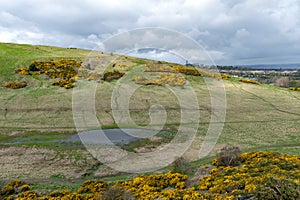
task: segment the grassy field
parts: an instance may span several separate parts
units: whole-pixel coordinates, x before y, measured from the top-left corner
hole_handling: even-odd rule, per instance
[[[64,139],[76,134],[76,128],[74,124],[72,112],[72,89],[67,90],[63,88],[52,86],[50,81],[43,76],[34,75],[30,76],[16,74],[14,70],[21,67],[28,67],[31,62],[51,59],[68,58],[85,61],[90,57],[99,54],[102,68],[112,69],[111,65],[123,63],[127,66],[126,71],[131,71],[140,66],[156,62],[148,60],[77,49],[0,43],[0,85],[7,81],[26,81],[30,84],[26,88],[15,90],[0,87],[0,159],[4,161],[0,165],[0,179],[6,180],[15,178],[44,180],[50,178],[55,181],[65,179],[73,179],[73,180],[112,175],[119,175],[119,172],[102,165],[89,154],[81,143],[65,143]],[[242,83],[234,79],[224,80],[227,101],[226,110],[226,119],[222,133],[219,138],[215,147],[209,156],[214,156],[218,150],[227,145],[238,146],[244,151],[257,150],[271,150],[300,155],[300,93],[269,85],[254,85]],[[164,128],[165,131],[175,132],[180,122],[180,107],[175,95],[166,87],[156,86],[141,86],[130,99],[130,113],[133,120],[140,125],[147,125],[150,121],[148,111],[152,104],[161,104],[165,109],[168,115]],[[192,86],[198,98],[201,119],[195,140],[184,156],[190,160],[197,160],[200,147],[207,132],[211,117],[211,105],[209,91],[202,77],[185,76]],[[101,82],[97,83],[95,110],[97,117],[103,128],[117,128],[111,109],[111,96],[116,85],[117,81],[107,82]],[[194,161],[202,164],[211,160],[206,158],[201,161]],[[35,170],[29,170],[34,166]]]

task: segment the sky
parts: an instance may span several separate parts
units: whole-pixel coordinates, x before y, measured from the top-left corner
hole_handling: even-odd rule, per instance
[[[162,28],[177,32],[199,44],[217,65],[228,65],[278,63],[300,63],[300,0],[172,0],[129,0],[125,1],[117,0],[0,0],[0,42],[8,42],[67,47],[73,47],[95,49],[104,42],[116,36],[133,30],[147,28]],[[155,38],[162,43],[170,44],[166,49],[172,51],[172,43],[177,42],[176,38],[165,40],[166,31],[156,32]],[[165,46],[159,46],[163,50],[155,51],[149,51],[153,56],[163,60],[167,56],[164,50]],[[144,37],[150,37],[146,33]]]

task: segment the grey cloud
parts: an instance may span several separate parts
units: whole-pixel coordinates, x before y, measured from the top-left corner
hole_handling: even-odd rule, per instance
[[[296,0],[203,0],[199,1],[189,0],[165,1],[148,1],[144,0],[138,1],[130,0],[125,2],[116,0],[107,1],[91,0],[80,1],[62,0],[33,0],[23,1],[12,0],[8,1],[0,1],[0,40],[5,41],[64,46],[74,46],[86,48],[93,48],[110,37],[123,31],[147,27],[160,27],[173,29],[195,40],[206,49],[217,63],[232,63],[255,62],[255,58],[259,62],[300,62],[300,58],[298,54],[300,50],[300,2]],[[139,37],[138,42],[144,44],[155,39],[166,45],[171,49],[176,48],[177,42],[162,32],[157,39],[152,34]],[[127,47],[129,41],[120,41],[111,44]],[[185,52],[192,53],[193,49]]]

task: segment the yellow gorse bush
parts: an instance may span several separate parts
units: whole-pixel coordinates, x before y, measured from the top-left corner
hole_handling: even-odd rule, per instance
[[[231,76],[227,74],[221,74],[221,78],[223,79],[227,79],[231,78]]]
[[[20,200],[38,199],[41,200],[62,200],[60,199],[68,200],[72,199],[79,200],[86,200],[101,199],[103,192],[107,189],[108,185],[105,181],[98,181],[88,180],[83,183],[82,187],[80,187],[76,193],[73,193],[68,190],[56,190],[51,192],[47,195],[43,196],[39,195],[36,191],[29,190],[23,191],[14,198],[17,195],[12,195],[16,193],[10,193],[11,195],[7,197],[8,200],[8,198]],[[12,183],[8,184],[8,186],[12,186],[16,181],[12,182]]]
[[[55,79],[52,83],[52,85],[63,87],[67,89],[74,87],[76,86],[74,77],[76,77],[78,73],[78,70],[81,66],[82,62],[71,59],[67,59],[61,58],[61,59],[57,61],[53,60],[47,61],[35,61],[30,64],[29,69],[31,71],[39,72],[34,74],[37,74],[35,75],[41,74],[45,74],[51,79]]]
[[[126,74],[117,70],[103,72],[103,73],[91,70],[90,65],[84,66],[81,61],[77,61],[72,59],[67,59],[61,58],[60,60],[40,61],[34,61],[30,64],[29,69],[25,68],[20,68],[14,71],[19,74],[30,75],[32,74],[37,75],[46,74],[50,79],[54,79],[53,80],[51,85],[63,87],[67,89],[75,87],[77,79],[88,80],[93,80],[98,81],[102,80],[106,81],[110,81],[118,79]],[[136,84],[165,86],[163,85],[177,86],[181,86],[185,85],[187,81],[183,75],[200,76],[212,77],[219,79],[227,79],[231,77],[226,74],[218,74],[194,67],[180,66],[171,66],[167,64],[158,63],[156,64],[149,64],[145,66],[143,72],[147,73],[151,73],[152,77],[138,76],[132,79]],[[127,66],[121,62],[118,66],[121,68],[126,68]],[[11,88],[19,88],[16,86],[11,86]]]
[[[7,88],[14,89],[18,89],[26,87],[28,85],[27,82],[23,81],[19,82],[21,81],[11,81],[7,82],[3,83],[3,84],[2,86]]]
[[[298,87],[299,88],[291,87],[290,86],[289,90],[296,91],[300,92],[300,88]]]
[[[109,186],[105,181],[100,181],[86,180],[83,184],[75,193],[68,190],[60,190],[51,192],[45,196],[41,196],[35,191],[30,190],[28,185],[19,180],[13,181],[2,188],[0,195],[8,199],[16,199],[20,200],[35,199],[47,200],[66,199],[78,199],[82,200],[95,199],[100,199],[105,196],[113,195],[119,191],[121,195],[125,191],[137,199],[175,199],[196,200],[200,199],[217,200],[232,200],[242,196],[256,197],[253,199],[294,199],[296,200],[300,198],[300,156],[289,155],[272,152],[248,152],[240,155],[241,165],[236,167],[228,166],[220,166],[211,169],[209,175],[200,178],[198,185],[190,186],[186,185],[189,176],[181,174],[168,172],[164,174],[140,175],[130,180],[113,183]],[[283,195],[280,197],[275,195]]]
[[[150,65],[146,65],[144,69],[144,72],[176,72],[176,70],[169,66],[161,64],[154,64]]]
[[[58,60],[42,61],[34,61],[30,64],[29,69],[25,68],[21,68],[14,71],[17,73],[26,75],[30,75],[32,74],[37,75],[46,74],[51,80],[53,78],[52,85],[57,86],[63,87],[67,89],[72,88],[76,86],[76,82],[79,78],[85,80],[90,80],[101,81],[99,80],[109,81],[121,78],[125,73],[115,70],[111,72],[109,71],[102,73],[91,70],[89,66],[84,66],[81,61],[77,61],[72,59],[66,59],[62,58]],[[16,82],[10,82],[3,84],[3,86],[15,89],[27,86],[27,84]],[[125,67],[124,63],[119,66]]]
[[[175,86],[182,86],[186,84],[186,80],[185,77],[180,74],[175,70],[171,67],[166,65],[160,64],[152,64],[150,65],[146,65],[143,71],[145,73],[151,74],[150,78],[142,76],[138,76],[133,78],[132,80],[137,84],[146,85],[155,85],[162,86],[166,85]]]
[[[243,164],[239,167],[233,167],[229,166],[225,167],[221,166],[210,171],[211,176],[207,176],[201,179],[199,183],[198,189],[201,190],[224,195],[231,195],[235,197],[242,195],[250,194],[254,193],[259,187],[263,186],[268,183],[271,179],[275,179],[279,181],[285,180],[289,180],[299,185],[300,173],[300,156],[285,155],[283,154],[272,152],[250,152],[248,153],[244,153],[239,156],[239,158]],[[216,164],[216,158],[213,162],[213,164]]]
[[[121,63],[119,65],[120,68],[125,68],[127,66],[125,64]]]
[[[132,79],[136,84],[149,85],[155,85],[162,86],[166,85],[175,86],[181,86],[185,85],[187,81],[183,75],[194,76],[201,76],[210,77],[218,79],[229,79],[230,77],[229,75],[225,74],[218,74],[194,67],[180,66],[179,65],[175,66],[171,66],[163,64],[152,64],[150,65],[146,65],[143,71],[144,72],[151,72],[154,77],[155,75],[155,78],[147,78],[143,76],[138,76]]]
[[[104,72],[102,78],[102,80],[110,82],[110,81],[119,79],[120,78],[126,74],[123,72],[121,72],[117,70],[113,70],[112,72],[110,71]]]
[[[247,83],[252,84],[260,85],[260,83],[254,80],[246,79],[239,79],[239,82]]]
[[[198,193],[194,187],[190,188],[186,188],[185,182],[188,177],[182,174],[169,172],[165,174],[158,174],[145,176],[145,175],[140,176],[128,181],[118,182],[115,184],[123,187],[129,191],[138,199],[206,199],[205,197],[209,195]]]
[[[16,73],[24,75],[30,75],[30,73],[28,69],[26,68],[18,68],[20,69],[16,69],[15,72]]]
[[[186,80],[182,75],[175,73],[164,72],[160,72],[158,73],[154,73],[152,74],[156,77],[154,78],[147,78],[139,76],[136,77],[132,79],[136,84],[147,85],[156,85],[161,86],[165,85],[176,86],[182,86],[186,84]]]
[[[172,68],[174,70],[180,73],[187,75],[197,76],[201,76],[200,71],[194,67],[188,67],[176,66]]]

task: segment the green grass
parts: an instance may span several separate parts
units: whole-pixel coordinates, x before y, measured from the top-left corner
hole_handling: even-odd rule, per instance
[[[30,185],[32,190],[34,190],[38,191],[43,195],[49,194],[51,192],[55,190],[62,190],[66,189],[71,191],[72,192],[76,192],[82,185],[83,181],[82,179],[76,180],[66,180],[65,178],[63,182],[61,179],[54,180],[56,179],[52,179],[52,180],[45,181],[35,180],[36,181],[29,180]]]
[[[50,133],[45,134],[37,131],[29,131],[31,132],[26,132],[21,134],[13,135],[15,136],[0,135],[0,145],[8,146],[12,146],[16,147],[21,146],[37,147],[65,151],[75,149],[84,149],[84,146],[80,141],[76,142],[68,142],[67,139],[77,133],[50,132]]]
[[[40,60],[58,59],[62,57],[84,60],[88,57],[98,54],[87,50],[53,47],[0,43],[0,86],[6,81],[23,80],[28,82],[29,86],[23,89],[15,90],[0,87],[0,146],[3,150],[9,146],[18,147],[26,146],[63,151],[79,160],[85,159],[70,150],[79,149],[85,151],[80,143],[68,144],[59,141],[77,132],[74,124],[72,110],[72,89],[68,90],[50,85],[51,81],[42,76],[28,76],[15,74],[14,70],[20,67],[28,67],[31,61]],[[212,114],[210,94],[203,77],[196,77],[186,76],[198,98],[200,111],[200,121],[196,139],[184,156],[194,161],[191,166],[206,165],[219,149],[227,145],[238,146],[244,151],[257,150],[271,150],[300,155],[299,141],[300,123],[300,93],[269,85],[254,85],[241,83],[236,79],[224,80],[227,104],[226,119],[223,130],[214,149],[207,157],[199,159],[198,155],[201,144],[207,132]],[[137,125],[147,125],[150,121],[148,111],[152,104],[160,104],[165,108],[168,115],[164,129],[176,131],[180,122],[180,108],[176,95],[166,87],[152,86],[141,86],[134,93],[129,101],[130,115]],[[110,107],[112,94],[118,81],[113,81],[109,83],[105,82],[97,83],[95,111],[102,128],[119,128],[113,118],[113,114]],[[99,53],[104,64],[103,68],[112,69],[112,63],[123,63],[127,66],[127,70],[132,72],[139,67],[146,64],[156,62],[145,59]],[[130,145],[128,149],[133,150],[133,148],[151,143],[147,141]],[[132,125],[123,124],[124,127],[132,127]],[[110,179],[117,179],[122,177],[115,176]]]

